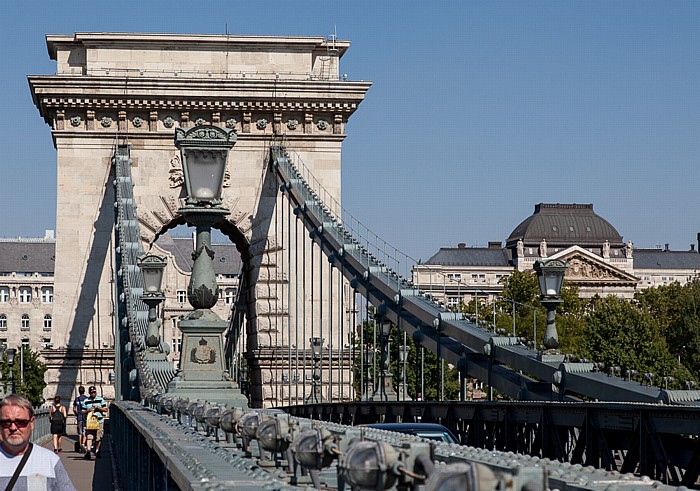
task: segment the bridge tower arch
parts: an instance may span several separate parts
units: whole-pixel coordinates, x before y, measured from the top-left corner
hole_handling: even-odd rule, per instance
[[[267,166],[272,138],[284,138],[286,147],[294,149],[323,188],[340,201],[340,163],[346,122],[358,107],[371,83],[339,80],[338,62],[349,47],[349,41],[327,41],[322,37],[77,33],[70,35],[47,35],[49,56],[56,61],[56,75],[28,76],[34,102],[51,131],[57,155],[57,201],[53,353],[42,353],[49,363],[47,394],[70,391],[78,383],[99,385],[107,398],[115,395],[109,384],[109,372],[114,369],[114,331],[120,320],[114,318],[114,226],[111,160],[116,144],[129,144],[138,217],[145,248],[165,229],[184,222],[177,212],[183,198],[181,165],[173,140],[175,128],[211,124],[236,130],[239,140],[231,152],[223,199],[232,214],[219,226],[242,253],[247,289],[247,358],[251,366],[253,406],[295,402],[279,381],[278,350],[307,345],[309,341],[276,332],[294,322],[294,314],[280,299],[287,281],[274,259],[284,250],[288,256],[310,241],[308,233],[280,233],[280,212],[286,205]]]

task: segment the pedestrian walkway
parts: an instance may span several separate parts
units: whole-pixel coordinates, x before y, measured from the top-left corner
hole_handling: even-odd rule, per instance
[[[77,435],[73,434],[64,436],[62,443],[63,450],[59,455],[64,466],[77,491],[90,491],[94,490],[107,491],[114,489],[111,451],[108,438],[104,438],[101,448],[101,458],[97,459],[93,456],[92,460],[86,460],[83,454],[74,451],[74,446],[78,439]],[[50,438],[47,443],[42,446],[52,451],[53,445]]]

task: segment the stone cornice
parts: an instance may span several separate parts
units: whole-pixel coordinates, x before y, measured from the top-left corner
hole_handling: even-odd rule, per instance
[[[35,104],[46,120],[48,109],[61,108],[79,108],[148,109],[159,110],[170,109],[207,110],[300,111],[323,112],[350,114],[356,110],[370,86],[370,82],[325,81],[305,80],[214,80],[186,78],[139,78],[52,76],[30,76],[28,79]]]
[[[116,44],[124,46],[147,46],[151,48],[176,46],[180,48],[187,47],[203,47],[207,49],[233,49],[242,46],[248,49],[252,46],[279,48],[295,48],[309,51],[325,47],[330,42],[321,36],[276,36],[221,34],[176,34],[142,33],[79,32],[72,34],[51,34],[46,36],[47,48],[52,59],[56,59],[57,48],[68,45],[98,46],[103,45],[110,47]],[[350,41],[344,40],[336,40],[332,42],[341,57],[350,45]]]

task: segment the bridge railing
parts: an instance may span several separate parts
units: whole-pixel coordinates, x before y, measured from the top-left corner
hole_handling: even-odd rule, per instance
[[[525,346],[522,340],[516,337],[499,336],[470,322],[463,314],[452,312],[421,291],[384,261],[390,261],[398,256],[394,249],[388,256],[383,251],[384,244],[362,237],[362,230],[357,231],[353,221],[345,218],[339,204],[315,181],[304,165],[300,170],[285,148],[278,143],[271,147],[271,164],[281,184],[280,188],[290,202],[295,205],[295,214],[302,219],[311,236],[332,264],[337,267],[350,282],[350,286],[376,308],[381,315],[411,335],[413,339],[447,361],[459,367],[465,377],[477,378],[502,393],[514,399],[550,399],[573,400],[581,396],[601,400],[618,400],[657,403],[674,400],[658,388],[599,372],[595,363],[574,363],[548,359],[536,351]],[[700,400],[700,392],[696,392],[696,400]],[[329,200],[330,205],[325,204],[324,197]]]
[[[321,489],[416,489],[436,491],[451,483],[458,482],[456,489],[535,491],[548,489],[581,490],[674,489],[660,481],[624,472],[597,469],[584,463],[560,462],[553,459],[445,443],[373,428],[353,426],[295,416],[272,410],[245,410],[220,406],[201,401],[182,400],[167,396],[151,397],[149,408],[134,402],[114,402],[110,409],[116,460],[124,489],[228,489],[233,487],[254,490]],[[485,413],[504,413],[495,408],[484,407]],[[582,462],[585,455],[587,448],[577,458]],[[537,428],[532,428],[533,438],[537,438]]]

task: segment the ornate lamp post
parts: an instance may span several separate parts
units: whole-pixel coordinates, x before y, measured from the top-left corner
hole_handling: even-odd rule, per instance
[[[213,266],[214,253],[211,247],[211,227],[231,212],[222,205],[221,195],[228,154],[236,141],[236,135],[233,130],[207,125],[186,129],[177,128],[175,135],[175,146],[180,149],[186,192],[186,205],[179,210],[189,225],[196,227],[196,249],[193,255],[194,262],[187,293],[189,303],[196,309],[184,317],[179,326],[183,334],[180,369],[174,380],[169,384],[168,391],[194,400],[199,398],[239,407],[247,407],[247,401],[224,368],[223,333],[229,324],[221,319],[210,309],[217,303],[219,291]]]
[[[381,379],[379,387],[375,388],[375,393],[380,390],[379,400],[388,401],[394,401],[399,400],[393,386],[393,377],[389,369],[390,363],[389,355],[390,341],[391,322],[382,316],[379,322],[381,329],[381,337],[380,342],[381,350],[380,367]]]
[[[550,259],[552,260],[539,260],[534,264],[534,268],[537,274],[541,293],[540,302],[547,310],[547,321],[544,339],[544,346],[545,350],[540,354],[540,361],[559,362],[563,361],[564,357],[557,349],[559,345],[558,334],[556,328],[555,319],[556,307],[562,302],[561,295],[561,289],[566,268],[569,266],[565,260]]]
[[[406,388],[406,365],[408,353],[408,346],[404,345],[399,345],[398,350],[398,355],[400,366],[400,372],[399,395],[399,400],[405,400],[409,399],[407,395]]]
[[[6,351],[7,356],[7,360],[9,369],[7,387],[7,391],[10,395],[15,393],[14,378],[13,369],[16,352],[16,348],[8,348]]]
[[[167,258],[150,254],[137,258],[137,264],[141,271],[144,282],[144,293],[141,299],[149,307],[148,324],[145,341],[147,352],[147,357],[152,360],[159,359],[165,360],[166,351],[161,344],[160,331],[161,321],[158,319],[156,311],[157,307],[165,298],[161,288],[164,269],[167,264]]]
[[[323,398],[321,392],[321,380],[322,376],[321,369],[322,354],[323,338],[319,337],[312,337],[310,340],[312,351],[312,357],[314,365],[312,384],[312,393],[307,402],[318,403],[323,403]]]
[[[0,360],[1,362],[4,358],[5,352],[5,346],[4,344],[0,344]],[[2,382],[2,371],[0,371],[0,391],[2,391],[2,394],[4,398],[5,392],[5,388],[3,383]]]

